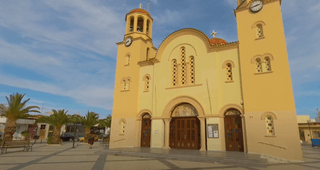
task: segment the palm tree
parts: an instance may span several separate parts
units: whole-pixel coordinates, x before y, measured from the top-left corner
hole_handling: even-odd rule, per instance
[[[38,123],[47,123],[54,127],[53,134],[53,144],[59,144],[60,142],[60,136],[61,128],[62,126],[72,122],[73,119],[71,115],[67,115],[68,109],[66,112],[63,108],[63,110],[59,110],[57,111],[53,109],[53,111],[52,109],[53,114],[49,116],[44,116],[38,119],[37,122]]]
[[[26,106],[26,104],[30,99],[30,98],[22,102],[22,100],[25,95],[24,93],[24,95],[18,93],[10,95],[10,98],[6,97],[8,103],[8,107],[5,111],[3,117],[4,115],[7,119],[6,125],[5,128],[5,140],[10,141],[11,141],[16,130],[16,121],[19,119],[23,119],[29,117],[30,117],[29,112],[34,112],[41,113],[37,110],[31,110],[34,109],[41,109],[37,106]]]
[[[99,117],[99,115],[98,114],[94,112],[89,112],[89,110],[85,117],[81,117],[81,121],[80,122],[86,127],[85,130],[85,139],[84,137],[85,142],[87,142],[90,134],[91,128],[95,125],[99,123],[98,119]]]

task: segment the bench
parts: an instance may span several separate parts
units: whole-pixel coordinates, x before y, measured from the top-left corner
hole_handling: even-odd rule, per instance
[[[33,142],[31,145],[29,140],[21,140],[19,141],[4,141],[1,148],[1,154],[3,153],[7,153],[7,149],[10,148],[24,148],[23,151],[29,151],[31,148],[31,153],[32,151]]]

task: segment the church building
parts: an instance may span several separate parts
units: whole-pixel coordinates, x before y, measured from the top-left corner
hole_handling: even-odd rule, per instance
[[[124,39],[118,43],[118,49],[110,141],[110,149],[130,147],[144,147],[168,149],[190,149],[204,151],[234,151],[250,153],[255,153],[288,160],[301,161],[302,155],[292,86],[281,10],[281,0],[237,0],[238,6],[234,13],[237,21],[238,41],[230,43],[220,38],[216,38],[216,33],[212,32],[213,38],[210,38],[200,30],[189,28],[177,30],[164,39],[159,48],[153,46],[152,35],[153,19],[149,12],[141,8],[131,10],[125,17],[126,25]]]

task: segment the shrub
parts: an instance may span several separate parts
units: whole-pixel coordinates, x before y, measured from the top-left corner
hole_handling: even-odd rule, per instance
[[[26,131],[21,132],[21,135],[25,137],[25,140],[29,135],[30,134],[29,130],[24,130]]]
[[[47,144],[53,144],[53,137],[48,137]]]

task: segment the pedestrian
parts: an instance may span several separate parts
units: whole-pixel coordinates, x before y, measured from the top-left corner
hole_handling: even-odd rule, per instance
[[[94,144],[94,134],[91,132],[89,137],[88,142],[90,145],[89,149],[92,149],[92,145]]]

